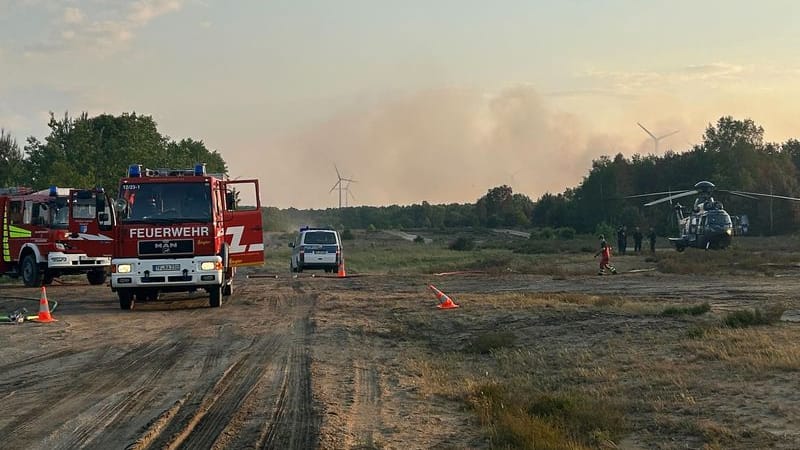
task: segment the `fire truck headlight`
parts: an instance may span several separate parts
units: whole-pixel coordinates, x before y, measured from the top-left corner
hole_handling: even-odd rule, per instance
[[[206,271],[215,270],[217,266],[217,263],[213,261],[205,261],[200,264],[200,270]]]
[[[130,264],[119,264],[118,266],[117,264],[116,272],[119,273],[130,273],[132,268]]]

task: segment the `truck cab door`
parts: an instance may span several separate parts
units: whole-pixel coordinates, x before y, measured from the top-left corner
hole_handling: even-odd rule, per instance
[[[110,200],[103,190],[71,190],[69,201],[68,229],[73,236],[77,236],[82,234],[97,235],[105,234],[109,236],[115,223],[115,219],[114,212],[111,206]]]
[[[263,229],[258,180],[238,180],[226,181],[222,183],[224,195],[223,201],[224,235],[229,248],[229,259],[231,266],[262,265],[264,261],[264,244]]]

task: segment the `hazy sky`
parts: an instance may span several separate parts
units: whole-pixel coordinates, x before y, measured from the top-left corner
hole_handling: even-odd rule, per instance
[[[472,202],[493,186],[505,183],[533,198],[577,185],[599,154],[653,153],[653,143],[636,124],[638,120],[657,135],[680,129],[679,133],[663,140],[659,149],[683,150],[698,142],[705,127],[723,115],[752,119],[765,128],[768,141],[800,136],[800,36],[796,24],[800,3],[793,1],[593,1],[351,0],[307,1],[237,0],[0,0],[0,125],[22,142],[30,135],[45,137],[48,111],[97,114],[135,112],[154,116],[161,132],[176,139],[192,137],[223,153],[233,177],[259,177],[263,203],[276,206],[335,207],[338,196],[328,192],[336,181],[335,163],[345,177],[355,178],[352,204]]]

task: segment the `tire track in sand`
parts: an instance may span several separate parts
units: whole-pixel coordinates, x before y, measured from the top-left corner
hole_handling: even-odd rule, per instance
[[[277,332],[254,339],[248,347],[241,352],[245,354],[233,363],[219,378],[196,391],[206,393],[173,405],[152,421],[152,425],[129,448],[137,450],[147,448],[187,449],[194,448],[259,448],[306,449],[316,447],[319,424],[313,410],[310,376],[310,359],[307,352],[308,336],[312,329],[309,320],[311,305],[298,303],[297,299],[291,299],[287,316],[296,318],[283,334]]]

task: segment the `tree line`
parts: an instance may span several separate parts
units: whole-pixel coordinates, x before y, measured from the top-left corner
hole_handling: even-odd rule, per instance
[[[620,225],[652,227],[661,235],[675,233],[674,213],[668,204],[644,208],[646,200],[625,198],[640,193],[689,190],[700,180],[712,181],[720,190],[739,190],[800,197],[800,141],[794,138],[781,143],[764,142],[764,129],[749,119],[738,120],[726,115],[707,127],[701,142],[684,152],[668,152],[663,155],[603,156],[593,161],[590,171],[577,186],[560,193],[546,193],[535,201],[505,185],[490,188],[485,195],[469,203],[366,206],[318,210],[264,208],[265,222],[269,230],[286,231],[305,225],[366,229],[497,227],[530,228],[571,228],[583,234]],[[190,167],[197,162],[206,162],[209,172],[227,173],[227,166],[220,152],[208,149],[202,141],[187,138],[177,141],[160,133],[152,117],[129,112],[116,116],[106,114],[90,117],[85,112],[77,117],[50,115],[49,134],[41,140],[31,135],[22,147],[6,130],[0,129],[0,186],[26,186],[43,189],[51,185],[81,187],[101,186],[113,192],[130,164],[139,162],[147,167]],[[776,234],[796,231],[800,222],[800,203],[769,199],[756,200],[730,196],[721,192],[714,196],[723,202],[728,213],[749,216],[752,232],[759,234]],[[693,197],[678,200],[691,206]]]
[[[74,118],[66,114],[58,119],[51,112],[48,124],[49,134],[42,140],[30,135],[22,147],[8,132],[0,129],[0,187],[23,186],[42,189],[52,185],[82,188],[100,186],[115,193],[120,178],[125,175],[130,164],[139,163],[151,168],[170,167],[191,167],[198,162],[206,162],[208,172],[227,173],[227,165],[219,152],[208,149],[202,141],[187,138],[176,141],[158,131],[156,123],[151,116],[124,113],[117,116],[106,114],[90,117],[85,112]]]
[[[603,156],[593,162],[589,172],[577,186],[560,193],[546,193],[535,201],[505,185],[492,188],[474,203],[441,205],[432,205],[426,202],[409,206],[359,207],[319,210],[307,210],[268,208],[265,212],[265,222],[271,230],[289,230],[302,225],[325,225],[343,228],[455,228],[460,227],[571,228],[581,233],[593,233],[623,225],[630,227],[654,228],[659,235],[676,233],[676,222],[673,209],[667,204],[644,208],[647,199],[625,198],[631,195],[655,192],[674,192],[692,189],[695,183],[702,180],[712,181],[720,190],[740,190],[795,197],[800,197],[800,141],[794,138],[781,143],[764,142],[764,129],[749,119],[740,120],[725,116],[706,128],[701,143],[682,153],[669,151],[663,155]],[[738,197],[719,192],[714,195],[732,215],[748,215],[752,234],[782,234],[796,231],[800,225],[800,203],[765,199],[756,200]],[[681,199],[686,207],[692,205],[694,196]]]

